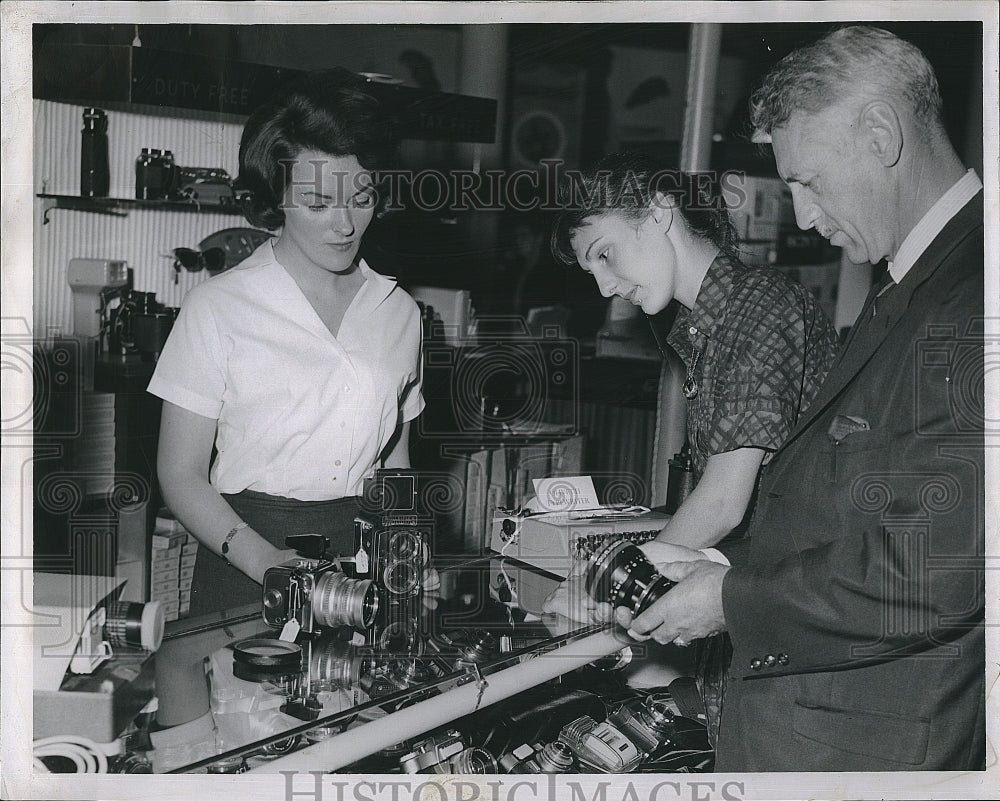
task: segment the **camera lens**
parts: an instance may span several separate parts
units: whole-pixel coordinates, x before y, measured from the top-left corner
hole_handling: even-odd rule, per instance
[[[498,772],[498,764],[489,752],[479,747],[470,747],[453,757],[450,764],[451,772],[457,774],[493,774]]]
[[[648,698],[642,711],[642,715],[651,728],[660,733],[671,734],[675,728],[675,716],[666,697],[654,696]]]
[[[585,579],[586,590],[594,600],[600,603],[609,603],[614,607],[624,607],[637,616],[672,587],[674,583],[661,575],[638,547],[631,542],[619,540],[610,542],[591,556]]]
[[[313,611],[318,624],[331,627],[347,625],[359,628],[369,628],[373,623],[378,607],[378,596],[374,583],[370,580],[351,579],[338,570],[323,573],[316,582],[312,597]]]
[[[284,594],[279,590],[271,588],[265,591],[263,598],[263,603],[266,608],[273,609],[279,607],[284,603]]]
[[[159,602],[153,601],[147,603],[119,602],[108,603],[104,633],[109,642],[115,646],[124,646],[141,647],[148,651],[156,651],[161,643],[164,631],[164,614]]]
[[[408,594],[414,592],[419,586],[419,573],[413,565],[407,562],[396,562],[387,566],[383,572],[383,582],[386,589],[389,593],[396,595]]]
[[[536,755],[535,760],[542,773],[563,773],[570,772],[574,766],[575,758],[570,748],[564,743],[559,740],[545,745],[541,751]]]
[[[417,556],[422,551],[422,544],[421,539],[417,533],[409,529],[393,532],[389,545],[389,552],[392,557],[398,559],[411,559]]]

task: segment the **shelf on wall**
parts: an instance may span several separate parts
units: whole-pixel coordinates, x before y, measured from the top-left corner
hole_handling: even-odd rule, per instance
[[[239,206],[231,204],[217,204],[201,203],[189,200],[145,200],[124,198],[92,197],[40,193],[36,196],[45,201],[43,216],[43,224],[49,222],[49,214],[52,209],[61,209],[82,211],[119,216],[127,216],[132,209],[176,211],[192,213],[215,213],[242,216]]]

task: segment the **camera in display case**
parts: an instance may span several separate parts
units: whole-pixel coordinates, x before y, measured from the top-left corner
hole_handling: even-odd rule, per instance
[[[372,580],[351,578],[341,568],[337,559],[298,557],[268,569],[263,578],[262,608],[264,623],[274,628],[281,628],[293,620],[297,622],[300,631],[305,634],[317,634],[325,627],[353,626],[365,629],[373,624],[379,605],[379,595]]]
[[[394,525],[382,525],[376,520],[360,517],[355,520],[356,543],[355,566],[356,578],[372,581],[391,598],[412,597],[419,593],[423,576],[430,564],[431,553],[430,546],[432,523],[428,521],[421,523]]]
[[[476,774],[493,774],[498,772],[497,763],[492,754],[483,748],[466,745],[461,734],[454,730],[448,730],[440,734],[418,741],[410,752],[401,757],[400,765],[405,773]]]

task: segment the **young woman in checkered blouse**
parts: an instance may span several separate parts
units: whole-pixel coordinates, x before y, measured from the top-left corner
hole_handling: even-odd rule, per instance
[[[740,262],[735,232],[723,197],[739,202],[738,183],[726,188],[707,174],[688,175],[664,168],[646,154],[620,153],[606,157],[584,176],[582,191],[567,197],[552,237],[553,252],[562,261],[590,273],[605,297],[618,296],[654,316],[676,300],[677,313],[666,340],[686,365],[687,432],[697,484],[655,540],[643,547],[652,561],[662,563],[690,557],[672,544],[702,550],[740,532],[752,509],[759,471],[770,453],[782,443],[817,392],[834,359],[838,344],[835,330],[809,291],[774,269],[746,267]],[[700,670],[713,741],[718,719],[717,703],[727,648],[719,635],[700,643]],[[570,604],[590,605],[569,582],[547,601],[547,609],[565,612]]]

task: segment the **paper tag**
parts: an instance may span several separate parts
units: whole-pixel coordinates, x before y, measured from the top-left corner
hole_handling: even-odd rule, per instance
[[[560,512],[566,512],[582,509],[592,509],[599,506],[593,482],[590,476],[536,479],[532,480],[540,508],[545,511]]]
[[[354,561],[357,573],[365,575],[369,574],[369,564],[368,555],[366,551],[360,548],[355,555]]]
[[[292,617],[284,626],[279,637],[279,640],[290,642],[294,642],[300,630],[300,625],[296,619]]]

